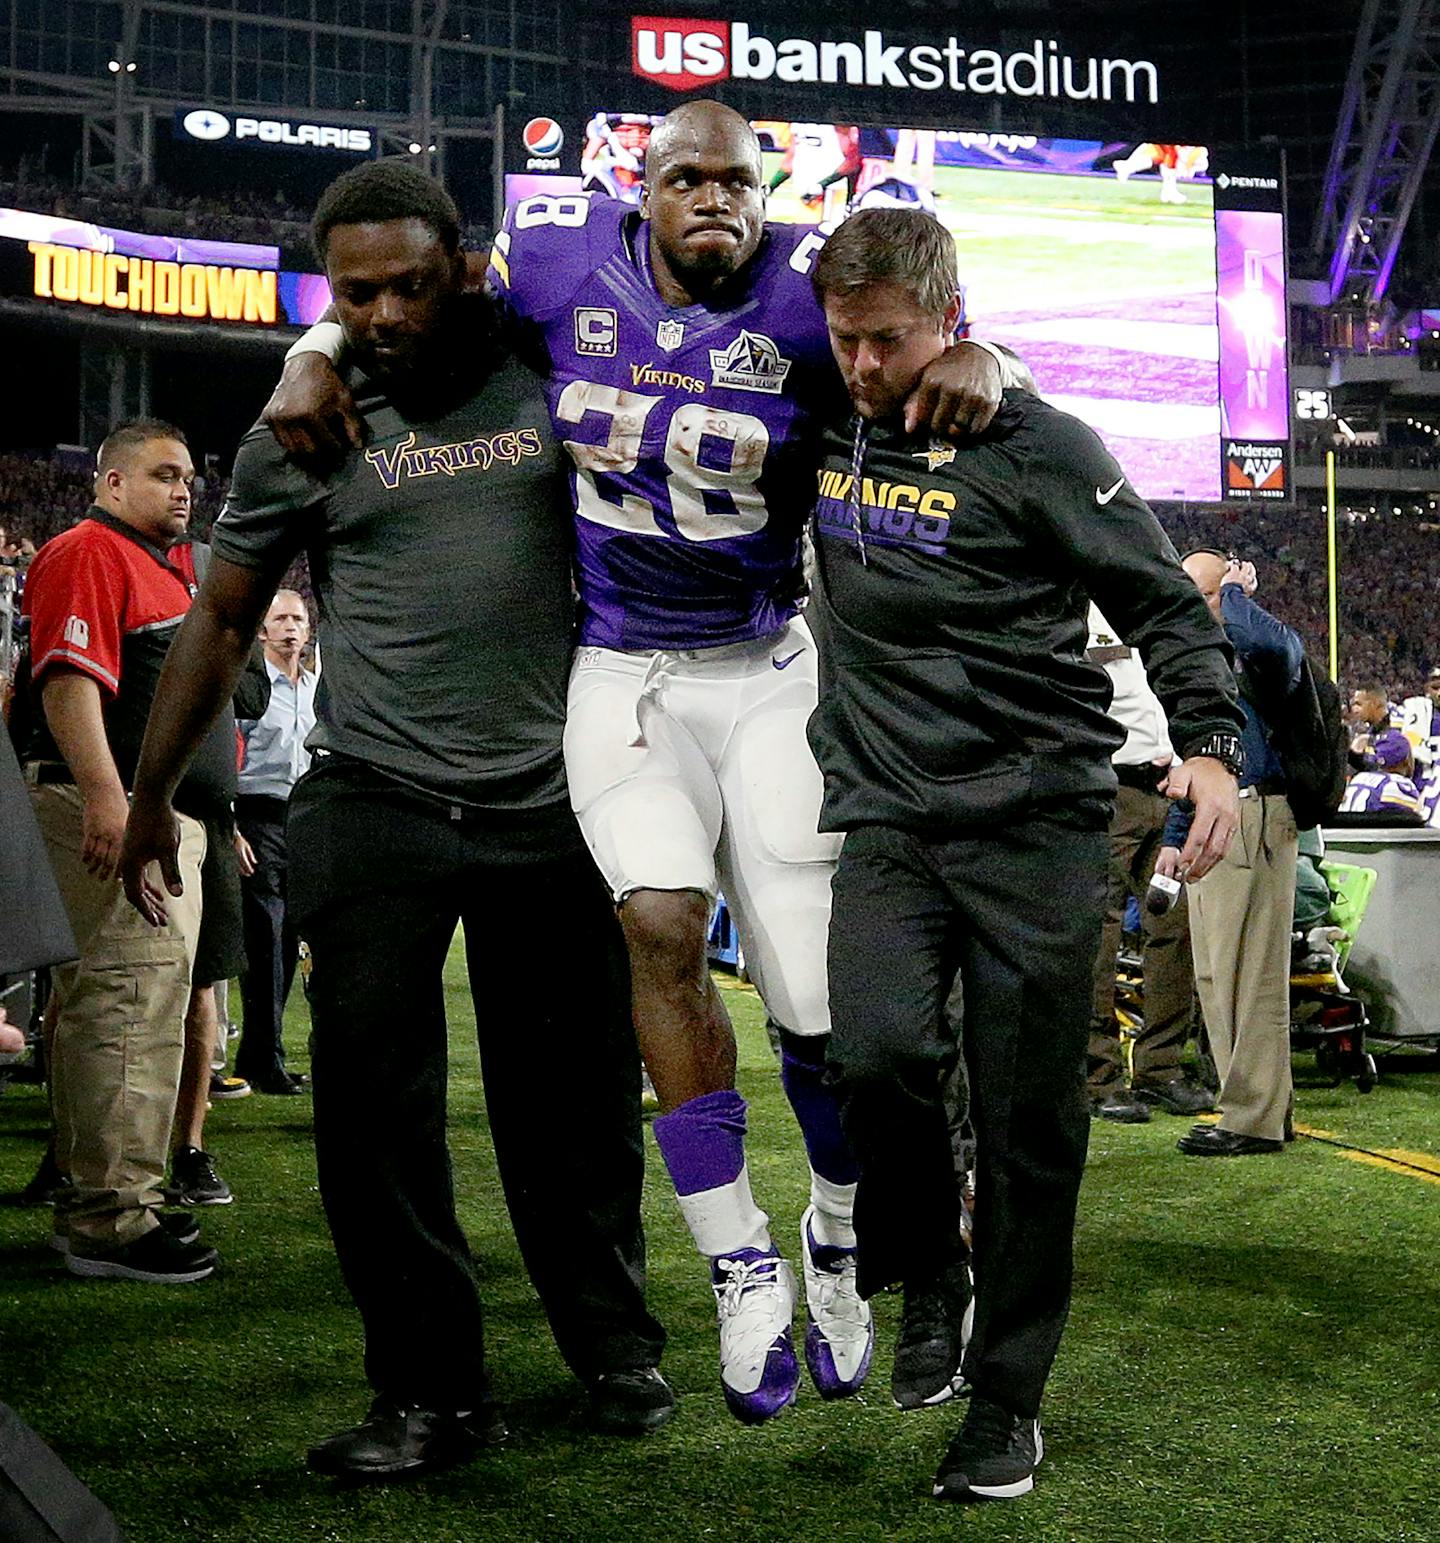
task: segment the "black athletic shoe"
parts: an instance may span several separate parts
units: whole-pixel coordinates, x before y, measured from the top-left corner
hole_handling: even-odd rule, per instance
[[[973,1319],[973,1291],[967,1263],[956,1262],[922,1285],[905,1284],[902,1318],[892,1368],[891,1387],[894,1403],[904,1411],[940,1404],[954,1396],[962,1384],[961,1366]]]
[[[488,1404],[470,1412],[436,1412],[382,1397],[376,1399],[362,1424],[327,1438],[308,1449],[307,1462],[312,1471],[339,1478],[380,1481],[413,1476],[447,1467],[464,1460],[480,1447],[494,1445],[507,1440],[508,1432],[497,1405]]]
[[[949,1500],[1008,1499],[1030,1492],[1034,1483],[1034,1472],[1043,1457],[1043,1439],[1038,1420],[1017,1418],[987,1399],[972,1397],[963,1425],[951,1443],[937,1472],[932,1491],[936,1498]]]
[[[645,1434],[657,1429],[674,1415],[677,1405],[676,1395],[656,1367],[645,1366],[602,1373],[589,1385],[591,1414],[594,1424],[602,1430],[617,1434]]]
[[[156,1220],[159,1226],[167,1231],[176,1242],[183,1245],[192,1245],[198,1242],[200,1235],[200,1228],[193,1216],[182,1212],[156,1212]],[[64,1255],[69,1253],[69,1236],[58,1227],[51,1233],[50,1246],[55,1252]]]
[[[1177,1116],[1190,1116],[1213,1111],[1215,1106],[1213,1097],[1209,1090],[1188,1077],[1181,1075],[1164,1084],[1138,1087],[1133,1090],[1133,1097],[1141,1103],[1155,1107]]]
[[[1090,1109],[1092,1118],[1099,1118],[1118,1123],[1148,1123],[1151,1118],[1150,1108],[1122,1085],[1091,1098]]]
[[[175,1152],[172,1161],[171,1182],[164,1192],[167,1202],[174,1205],[195,1206],[228,1205],[233,1201],[233,1194],[226,1182],[219,1176],[212,1156],[195,1147],[180,1147]]]
[[[214,1249],[200,1244],[179,1242],[167,1227],[161,1225],[149,1230],[133,1242],[112,1250],[94,1251],[85,1243],[71,1242],[66,1257],[67,1269],[76,1276],[132,1280],[145,1283],[190,1283],[209,1277],[214,1271],[218,1256]]]

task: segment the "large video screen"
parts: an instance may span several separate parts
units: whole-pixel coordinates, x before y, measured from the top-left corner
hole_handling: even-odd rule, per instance
[[[1139,492],[1151,500],[1215,501],[1221,498],[1224,436],[1251,434],[1256,397],[1286,403],[1283,269],[1241,258],[1230,279],[1217,280],[1216,185],[1205,146],[1050,139],[1017,134],[758,120],[772,220],[822,224],[875,204],[915,206],[934,212],[955,237],[968,328],[973,335],[1009,345],[1030,365],[1043,397],[1092,425],[1118,459]],[[539,192],[595,192],[638,201],[653,117],[597,111],[585,126],[576,176],[557,155],[521,161],[528,169],[506,177],[509,202]],[[1276,378],[1261,379],[1253,365],[1261,354]],[[1256,274],[1268,283],[1263,296],[1254,289]]]

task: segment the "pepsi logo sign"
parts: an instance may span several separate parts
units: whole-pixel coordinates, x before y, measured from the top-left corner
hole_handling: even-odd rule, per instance
[[[550,158],[559,154],[564,142],[563,128],[551,117],[535,117],[525,125],[522,136],[525,149],[530,156]]]

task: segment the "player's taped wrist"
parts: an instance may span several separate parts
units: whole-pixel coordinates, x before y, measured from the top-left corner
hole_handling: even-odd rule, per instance
[[[285,356],[286,363],[299,355],[307,353],[318,353],[324,355],[333,364],[339,361],[344,345],[344,330],[338,323],[321,321],[313,325],[290,347]]]

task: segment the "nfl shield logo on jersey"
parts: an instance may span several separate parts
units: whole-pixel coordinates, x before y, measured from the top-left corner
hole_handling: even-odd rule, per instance
[[[656,342],[659,347],[667,351],[674,351],[683,344],[685,327],[682,322],[670,319],[663,319],[657,324]]]

